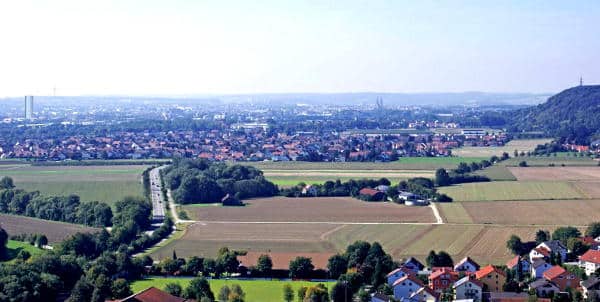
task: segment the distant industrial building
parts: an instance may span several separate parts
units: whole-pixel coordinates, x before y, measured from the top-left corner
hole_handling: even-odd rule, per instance
[[[33,118],[33,96],[25,96],[25,119],[30,120]]]

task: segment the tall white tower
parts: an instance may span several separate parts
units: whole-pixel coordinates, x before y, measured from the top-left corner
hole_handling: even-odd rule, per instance
[[[25,119],[30,120],[33,118],[33,96],[25,96]]]

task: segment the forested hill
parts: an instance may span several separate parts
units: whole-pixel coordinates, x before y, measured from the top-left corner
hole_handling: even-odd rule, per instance
[[[510,127],[514,132],[523,131],[542,131],[553,137],[559,138],[564,141],[573,142],[580,144],[589,144],[591,140],[600,138],[600,85],[595,85],[591,86],[580,86],[571,88],[563,91],[549,98],[547,102],[539,105],[515,111],[509,113]]]

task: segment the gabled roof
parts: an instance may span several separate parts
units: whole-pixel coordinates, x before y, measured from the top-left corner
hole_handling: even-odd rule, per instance
[[[457,273],[453,270],[449,268],[444,268],[442,269],[436,270],[430,274],[429,279],[432,280],[437,278],[443,275],[448,274],[453,275],[457,275]]]
[[[506,266],[510,269],[511,269],[517,266],[521,258],[519,257],[521,256],[515,256],[506,263]]]
[[[532,264],[533,267],[536,268],[540,267],[540,266],[548,264],[547,263],[547,262],[541,259],[536,259]]]
[[[423,286],[422,282],[419,279],[412,275],[407,275],[395,281],[392,285],[393,288],[402,282],[408,280],[420,286]]]
[[[404,264],[408,264],[410,263],[417,266],[419,270],[422,270],[425,266],[419,261],[415,258],[413,257],[409,257],[404,263]]]
[[[596,264],[600,264],[600,251],[596,250],[589,250],[580,256],[580,261],[587,262],[595,263]]]
[[[399,272],[404,272],[406,274],[410,274],[414,273],[410,270],[404,267],[400,267],[396,269],[387,274],[386,277],[389,277]]]
[[[475,274],[476,279],[480,279],[484,277],[493,272],[495,272],[503,276],[505,276],[505,273],[501,270],[491,265],[489,265],[477,271]]]
[[[550,255],[550,251],[545,248],[541,247],[537,247],[533,249],[535,251],[541,254],[546,257],[549,257]]]
[[[566,250],[566,248],[560,241],[556,240],[549,240],[551,241],[546,241],[537,246],[540,247],[542,244],[550,248],[551,251],[555,251],[561,249]]]
[[[475,279],[472,279],[468,276],[466,276],[457,281],[453,284],[453,288],[456,288],[465,284],[469,282],[470,282],[482,288],[483,286],[483,285],[480,281]]]
[[[118,301],[123,302],[183,302],[190,301],[183,298],[177,297],[169,294],[165,292],[154,287],[150,287],[140,292],[135,294]]]
[[[535,281],[534,281],[529,284],[529,288],[532,289],[536,289],[542,287],[554,287],[557,289],[559,288],[554,284],[553,283],[543,279],[539,279]]]
[[[469,257],[465,257],[454,266],[455,269],[461,265],[468,262],[475,266],[476,269],[478,269],[480,268],[479,264],[478,264]]]
[[[590,288],[595,286],[599,284],[600,282],[600,278],[596,277],[591,277],[581,282],[581,286],[589,289]]]
[[[562,274],[566,272],[566,270],[560,266],[556,265],[547,270],[543,273],[543,277],[547,279],[548,280],[552,280],[556,278]]]
[[[411,295],[410,298],[412,298],[425,292],[431,296],[435,297],[437,300],[438,295],[437,293],[428,287],[424,287],[426,286],[420,288]]]
[[[359,194],[364,195],[375,196],[376,194],[383,193],[383,192],[374,189],[368,188],[364,188],[359,191]]]

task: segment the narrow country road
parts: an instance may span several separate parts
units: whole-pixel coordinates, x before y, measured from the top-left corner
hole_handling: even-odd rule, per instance
[[[436,203],[432,202],[431,202],[429,206],[431,208],[436,219],[436,224],[444,224],[444,222],[438,210]]]

